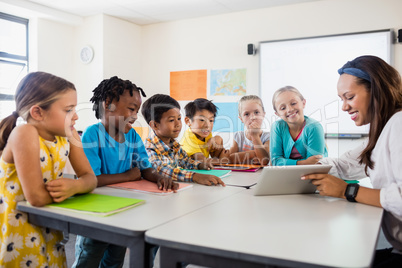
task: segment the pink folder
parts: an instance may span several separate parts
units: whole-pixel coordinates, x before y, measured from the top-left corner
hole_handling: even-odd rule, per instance
[[[173,194],[173,191],[167,191],[159,190],[156,183],[151,182],[147,180],[142,179],[138,181],[133,181],[120,183],[112,184],[108,185],[108,187],[119,188],[119,189],[130,190],[140,192],[161,195]],[[179,191],[193,187],[192,186],[192,184],[184,183],[178,183],[179,187],[177,191]]]

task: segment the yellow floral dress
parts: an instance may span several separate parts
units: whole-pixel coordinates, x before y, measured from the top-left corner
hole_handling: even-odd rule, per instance
[[[17,210],[17,201],[26,200],[14,164],[4,162],[3,157],[0,160],[0,225],[1,229],[0,234],[1,241],[0,250],[0,267],[22,267],[39,268],[46,267],[50,268],[63,267],[67,267],[64,246],[58,245],[62,238],[62,233],[48,228],[38,227],[27,222],[27,214]],[[62,177],[66,161],[69,153],[70,145],[67,139],[62,137],[56,137],[56,140],[52,142],[39,137],[40,145],[40,162],[44,183]]]

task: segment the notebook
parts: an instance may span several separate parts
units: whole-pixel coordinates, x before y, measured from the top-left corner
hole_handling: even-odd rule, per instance
[[[196,173],[204,174],[209,175],[214,175],[220,178],[223,178],[230,175],[231,171],[232,170],[219,170],[215,169],[209,170],[192,170],[186,169],[186,171],[190,171]]]
[[[172,191],[165,191],[158,189],[157,184],[149,181],[147,180],[142,179],[142,180],[119,183],[108,185],[108,187],[118,188],[119,189],[130,190],[138,192],[154,194],[159,195],[166,195],[171,194],[174,192]],[[192,184],[184,183],[178,183],[179,187],[177,191],[181,191],[192,187]]]
[[[109,216],[145,203],[145,200],[131,198],[119,197],[107,195],[96,194],[90,193],[85,194],[73,196],[59,203],[53,203],[46,206],[50,207],[79,212],[99,216]]]
[[[220,165],[214,166],[214,169],[221,170],[229,170],[243,172],[254,172],[260,169],[261,167],[260,165],[236,164],[222,164]]]
[[[331,165],[320,165],[307,165],[285,166],[272,166],[264,167],[259,178],[257,183],[254,187],[254,195],[258,196],[263,195],[273,195],[296,194],[308,194],[315,193],[316,189],[316,186],[312,184],[310,180],[300,180],[303,175],[323,173],[328,173],[331,168]]]

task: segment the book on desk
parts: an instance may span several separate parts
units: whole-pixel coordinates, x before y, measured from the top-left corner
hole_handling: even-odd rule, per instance
[[[147,180],[141,179],[142,180],[111,184],[106,186],[119,189],[128,190],[144,193],[159,195],[168,195],[173,193],[173,191],[166,191],[158,189],[157,184],[153,182]],[[214,175],[221,178],[225,177],[230,175],[231,170],[192,170],[186,169],[186,171],[190,171],[196,173],[210,175]],[[193,184],[178,182],[179,187],[177,190],[177,192],[185,190],[191,188]]]
[[[228,170],[242,172],[255,172],[262,168],[263,167],[259,165],[247,164],[222,164],[214,166],[214,169],[221,170]]]
[[[216,176],[220,178],[223,178],[229,176],[231,172],[231,170],[220,170],[216,169],[206,170],[194,170],[186,169],[184,170],[196,173],[208,175],[212,175]]]
[[[119,183],[107,185],[109,187],[126,190],[136,191],[137,192],[153,194],[160,195],[168,195],[173,193],[173,191],[167,191],[161,190],[158,188],[156,183],[148,181],[149,180],[140,179],[142,180]],[[184,183],[178,183],[179,187],[176,191],[181,191],[192,187],[192,184]]]
[[[131,198],[121,197],[106,195],[88,193],[86,194],[76,195],[69,198],[59,203],[54,203],[47,205],[49,207],[83,213],[98,216],[107,216],[115,214],[140,205],[145,203],[145,200]]]

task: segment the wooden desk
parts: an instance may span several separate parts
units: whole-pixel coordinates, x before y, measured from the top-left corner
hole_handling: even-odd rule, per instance
[[[375,250],[383,212],[381,208],[355,203],[350,203],[342,199],[322,197],[317,194],[307,195],[253,196],[252,189],[244,191],[206,207],[150,230],[145,233],[145,240],[150,243],[160,245],[160,254],[161,268],[175,268],[177,262],[182,262],[211,267],[266,267],[270,265],[288,267],[369,267]]]
[[[192,188],[173,194],[165,196],[160,196],[149,194],[144,194],[126,190],[121,190],[108,187],[103,187],[95,189],[94,193],[142,199],[146,200],[145,204],[123,212],[107,217],[99,217],[76,212],[66,211],[48,207],[39,208],[30,206],[23,202],[18,203],[18,209],[28,213],[28,221],[36,225],[48,227],[63,231],[67,233],[72,233],[115,244],[130,248],[130,267],[147,267],[148,261],[146,254],[144,236],[145,231],[165,223],[196,210],[205,207],[246,189],[238,187],[205,186],[194,184]]]

